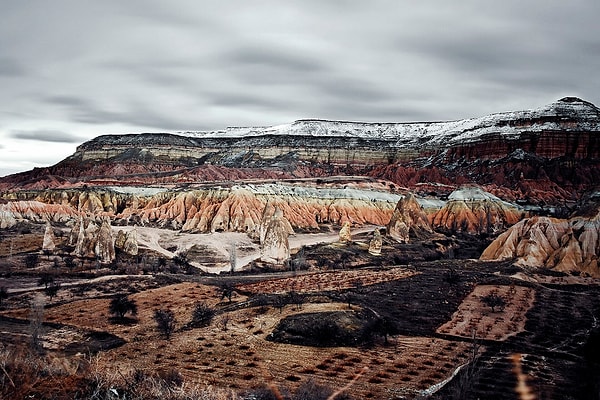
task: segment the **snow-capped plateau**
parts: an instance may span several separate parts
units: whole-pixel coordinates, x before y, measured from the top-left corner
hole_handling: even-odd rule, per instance
[[[547,131],[568,129],[575,130],[598,131],[600,122],[600,110],[592,104],[578,98],[566,97],[548,105],[532,110],[497,113],[481,117],[452,121],[429,122],[384,123],[337,121],[311,119],[299,120],[288,124],[260,127],[230,127],[223,130],[191,132],[178,132],[177,134],[194,138],[238,138],[271,135],[329,137],[350,137],[366,139],[382,139],[388,141],[445,143],[449,144],[473,140],[479,136],[487,134],[517,135],[523,131]]]

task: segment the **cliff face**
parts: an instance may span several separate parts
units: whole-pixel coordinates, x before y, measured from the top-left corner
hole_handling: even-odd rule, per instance
[[[0,180],[0,190],[64,188],[80,185],[179,185],[187,183],[258,179],[273,180],[351,175],[369,176],[386,179],[418,192],[430,185],[449,185],[448,194],[458,186],[470,183],[478,184],[502,198],[538,204],[559,204],[577,199],[589,186],[600,185],[600,110],[592,104],[576,98],[565,98],[538,109],[495,114],[458,121],[411,123],[363,123],[315,120],[302,120],[274,127],[230,128],[223,131],[101,136],[79,146],[75,154],[54,166],[6,177]]]
[[[321,189],[313,187],[292,186],[269,184],[259,185],[235,186],[231,188],[213,188],[180,192],[165,192],[152,196],[142,208],[128,207],[116,216],[117,220],[135,223],[155,225],[192,232],[238,231],[257,236],[254,231],[261,225],[263,218],[263,211],[268,203],[270,207],[279,209],[295,229],[317,230],[321,223],[340,224],[347,221],[359,224],[371,224],[384,225],[389,219],[397,196],[382,192],[355,190],[340,188]]]
[[[343,184],[319,185],[309,184],[272,184],[241,184],[229,187],[211,186],[203,188],[173,190],[146,188],[83,189],[24,191],[10,194],[8,203],[0,205],[0,227],[13,226],[17,220],[68,222],[76,220],[84,214],[100,223],[103,217],[109,217],[118,225],[147,225],[191,232],[235,231],[248,233],[256,237],[263,219],[263,211],[266,206],[279,209],[294,228],[305,230],[317,230],[320,224],[341,224],[347,221],[358,225],[367,224],[384,225],[389,221],[393,208],[399,197],[388,192],[383,185],[372,184],[364,188],[359,185]]]

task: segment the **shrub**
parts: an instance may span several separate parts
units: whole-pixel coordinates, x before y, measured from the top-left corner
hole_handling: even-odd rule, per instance
[[[495,308],[498,307],[500,308],[500,311],[502,311],[506,305],[506,300],[502,297],[496,293],[491,293],[487,295],[482,297],[481,296],[481,301],[487,306],[491,307],[492,312],[495,312]]]
[[[2,286],[1,288],[0,286],[0,306],[2,306],[3,299],[4,300],[8,298],[8,291],[6,287]]]
[[[212,321],[216,314],[216,310],[211,307],[204,302],[200,302],[196,304],[192,314],[192,318],[189,324],[190,327],[202,327],[210,325]]]
[[[44,289],[45,294],[50,298],[50,301],[56,296],[61,287],[61,283],[54,282],[48,286]]]
[[[41,275],[38,281],[38,286],[42,286],[42,285],[46,288],[48,288],[48,285],[54,283],[54,276],[48,273],[45,273]]]
[[[172,333],[174,332],[176,324],[176,319],[174,314],[171,310],[165,309],[160,309],[155,311],[154,315],[154,319],[157,325],[157,329],[164,335],[166,339],[169,339]]]
[[[28,268],[34,268],[38,265],[39,261],[39,257],[38,254],[32,253],[33,254],[28,254],[25,258],[25,266]]]
[[[137,315],[137,305],[135,301],[128,298],[127,294],[117,294],[111,300],[109,308],[109,312],[114,315],[121,319],[123,319],[128,312],[133,315]]]

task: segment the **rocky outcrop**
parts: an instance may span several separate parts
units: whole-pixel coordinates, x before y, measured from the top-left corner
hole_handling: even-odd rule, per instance
[[[25,199],[21,201],[10,201],[6,204],[35,204],[37,208],[33,221],[37,222],[51,214],[52,210],[61,211],[66,214],[65,218],[53,217],[52,220],[67,220],[72,216],[78,217],[84,215],[96,219],[99,224],[104,216],[111,217],[115,225],[148,225],[194,233],[205,233],[223,231],[236,231],[258,236],[257,229],[263,221],[263,214],[266,204],[280,208],[293,227],[305,230],[318,230],[320,224],[341,224],[345,221],[352,221],[357,224],[383,225],[387,222],[398,196],[390,193],[385,185],[377,182],[363,182],[359,179],[355,181],[326,183],[321,187],[315,182],[310,181],[284,185],[275,183],[238,185],[192,188],[188,190],[169,190],[149,187],[145,188],[77,189],[38,191],[26,191],[4,194],[8,198]],[[1,212],[10,206],[0,204],[0,224],[14,225],[16,217],[25,218],[13,212]],[[69,242],[74,246],[74,239]]]
[[[260,237],[265,225],[269,221],[270,213],[265,214],[265,210],[279,208],[293,227],[306,230],[317,230],[320,223],[341,224],[345,221],[353,221],[358,224],[373,224],[382,225],[388,220],[397,196],[378,190],[355,189],[335,187],[329,188],[319,188],[312,184],[303,185],[257,184],[234,186],[230,188],[219,187],[186,191],[161,192],[148,199],[142,208],[127,207],[116,218],[118,223],[136,223],[186,231],[203,233],[223,231],[233,231],[244,232],[256,237]]]
[[[119,230],[116,237],[114,246],[118,249],[129,255],[136,256],[139,250],[137,238],[137,231],[135,228],[130,231],[126,232],[122,230]]]
[[[400,199],[397,204],[387,225],[387,235],[402,243],[408,243],[411,235],[418,237],[422,237],[424,233],[431,233],[432,231],[427,215],[412,193],[410,193]]]
[[[74,219],[79,217],[79,213],[69,206],[57,204],[47,204],[36,201],[10,201],[4,204],[0,204],[0,228],[7,228],[13,226],[20,221],[28,221],[38,223],[44,223],[48,221],[56,223],[66,223]]]
[[[105,218],[102,223],[98,231],[97,235],[97,239],[95,247],[95,255],[98,260],[103,264],[109,264],[115,260],[115,249],[111,226],[109,218]]]
[[[50,222],[47,222],[45,228],[42,245],[42,251],[45,252],[51,253],[55,251],[56,247],[55,241],[56,241],[52,226]]]
[[[351,223],[347,220],[342,226],[339,232],[339,243],[346,244],[351,243],[352,241]]]
[[[72,254],[78,257],[94,258],[103,264],[108,264],[115,260],[115,246],[109,217],[103,217],[99,226],[91,218],[80,218],[73,226],[69,235],[68,243],[75,246]]]
[[[290,232],[290,224],[283,215],[283,212],[279,209],[275,209],[273,214],[271,217],[266,229],[264,240],[261,246],[261,261],[277,264],[283,264],[290,256],[290,250],[288,238],[294,231]]]
[[[432,226],[436,229],[440,229],[452,232],[464,232],[474,234],[499,232],[521,220],[525,215],[525,211],[518,207],[502,200],[478,187],[471,186],[462,188],[451,193],[445,206],[430,217]]]
[[[598,257],[600,253],[600,218],[589,219],[578,217],[568,220],[536,216],[519,222],[502,234],[488,246],[481,256],[481,260],[499,260],[514,259],[516,265],[551,269],[564,272],[580,272],[596,277],[600,277],[600,270],[598,264]]]
[[[82,223],[78,224],[79,226],[79,231],[77,235],[76,245],[73,254],[79,257],[84,257],[95,258],[96,256],[95,250],[96,250],[97,237],[98,227],[95,222],[89,219],[85,219]]]
[[[382,244],[382,238],[379,229],[375,229],[373,233],[373,237],[371,240],[370,239],[368,252],[372,255],[381,255]]]

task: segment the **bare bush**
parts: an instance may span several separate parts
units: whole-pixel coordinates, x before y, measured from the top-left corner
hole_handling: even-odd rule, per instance
[[[137,305],[135,301],[128,298],[127,294],[117,294],[111,300],[109,308],[109,312],[117,317],[123,321],[125,314],[130,313],[133,315],[137,315]]]
[[[192,318],[188,326],[196,328],[207,326],[211,323],[216,314],[216,310],[204,302],[200,302],[195,305],[192,315]]]
[[[155,311],[154,315],[154,319],[157,325],[157,328],[161,334],[165,336],[166,340],[170,338],[175,329],[176,323],[176,319],[173,311],[166,309],[160,309]]]

